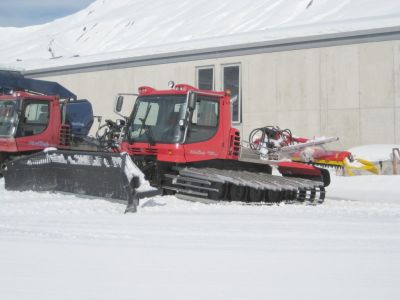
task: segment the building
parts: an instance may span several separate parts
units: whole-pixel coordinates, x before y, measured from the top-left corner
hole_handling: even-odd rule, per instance
[[[219,90],[230,89],[239,99],[235,101],[232,115],[233,125],[242,131],[242,136],[246,139],[250,131],[257,127],[268,125],[277,125],[283,128],[290,128],[295,134],[305,136],[339,136],[343,147],[374,143],[400,143],[400,27],[386,28],[311,36],[304,38],[291,38],[236,46],[218,47],[203,49],[129,58],[107,60],[70,66],[62,66],[26,71],[27,76],[60,82],[72,90],[81,97],[90,99],[94,104],[95,113],[109,118],[117,118],[112,112],[113,102],[117,92],[135,92],[139,86],[146,85],[161,89],[167,88],[168,81],[173,80],[179,83],[186,83],[202,88]]]

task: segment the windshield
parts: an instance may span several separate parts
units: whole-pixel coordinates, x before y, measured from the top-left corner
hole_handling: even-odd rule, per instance
[[[180,129],[179,120],[183,118],[185,111],[186,95],[163,95],[161,96],[155,96],[139,97],[136,102],[131,118],[128,133],[130,140],[136,142],[161,143],[179,143],[182,137],[183,132]]]
[[[8,136],[6,137],[14,136],[15,131],[17,122],[17,101],[15,100],[7,100],[3,101],[0,101],[0,136]]]

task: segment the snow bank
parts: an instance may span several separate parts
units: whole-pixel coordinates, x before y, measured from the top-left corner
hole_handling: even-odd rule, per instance
[[[368,160],[372,162],[375,162],[392,160],[392,149],[396,148],[400,149],[400,145],[394,144],[373,144],[371,145],[366,145],[354,147],[348,150],[348,151],[352,153],[355,158],[360,158]]]
[[[145,175],[144,174],[135,164],[127,153],[123,153],[121,154],[125,156],[125,165],[124,172],[126,175],[128,179],[128,181],[130,181],[135,177],[139,178],[139,186],[137,189],[138,192],[142,192],[153,191],[157,189],[152,187],[151,186],[149,182],[149,181],[145,179]]]
[[[400,175],[372,175],[368,176],[353,176],[349,177],[337,176],[332,176],[332,184],[327,188],[328,192],[328,198],[338,200],[364,201],[365,202],[385,204],[386,203],[400,203]]]

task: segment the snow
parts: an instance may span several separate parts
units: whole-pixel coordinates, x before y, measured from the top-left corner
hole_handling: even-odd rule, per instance
[[[352,177],[332,176],[332,182],[333,189],[328,187],[329,198],[337,200],[344,199],[351,201],[370,203],[372,206],[375,203],[381,204],[396,203],[400,204],[400,187],[398,186],[400,182],[400,176],[390,176],[386,175],[376,176],[370,175],[372,176],[356,176]]]
[[[274,205],[252,206],[233,203],[210,205],[182,201],[173,196],[142,199],[137,213],[124,215],[125,203],[48,193],[5,191],[4,180],[0,178],[0,297],[7,300],[44,299],[240,299],[399,299],[400,289],[397,278],[400,268],[400,176],[372,176],[333,177],[325,203],[317,206],[303,205]],[[46,24],[22,28],[0,28],[0,56],[1,68],[33,69],[163,53],[315,35],[394,26],[400,25],[400,2],[391,0],[237,0],[227,1],[185,0],[152,0],[98,0],[80,12]],[[352,152],[357,156],[374,161],[387,157],[388,146],[353,148]]]
[[[317,206],[293,205],[252,206],[232,203],[210,205],[179,200],[173,196],[159,196],[142,200],[137,213],[124,215],[125,204],[97,199],[88,199],[67,195],[27,192],[13,192],[4,190],[4,180],[0,179],[0,294],[2,299],[206,299],[398,299],[400,294],[397,277],[400,268],[400,176],[375,176],[341,177],[333,176],[325,203]]]
[[[132,160],[128,154],[128,153],[125,152],[121,154],[125,156],[125,161],[124,172],[129,182],[136,176],[139,180],[139,185],[136,191],[141,192],[155,191],[158,189],[151,187],[150,182],[145,179],[145,175],[144,174],[136,165]]]
[[[79,64],[114,59],[159,54],[165,55],[179,51],[203,49],[214,47],[241,45],[263,41],[272,41],[287,38],[301,37],[361,30],[400,26],[400,2],[391,0],[297,0],[216,0],[211,2],[206,0],[154,0],[150,3],[145,0],[97,0],[86,8],[75,14],[44,24],[22,28],[0,27],[0,59],[2,68],[14,68],[28,70],[59,66]]]
[[[392,159],[392,149],[396,149],[394,148],[400,149],[400,145],[394,144],[376,144],[372,145],[367,145],[354,147],[348,150],[351,152],[355,158],[360,158],[368,160],[372,162],[387,161]]]

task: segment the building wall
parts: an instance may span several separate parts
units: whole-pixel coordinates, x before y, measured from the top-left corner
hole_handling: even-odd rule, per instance
[[[115,95],[119,92],[134,93],[140,85],[147,85],[166,90],[169,79],[179,83],[196,84],[196,67],[212,65],[215,69],[215,88],[219,91],[222,87],[222,66],[226,64],[241,64],[242,104],[242,123],[236,126],[242,130],[243,139],[247,139],[249,132],[254,128],[269,125],[277,125],[283,128],[290,128],[298,136],[340,136],[340,142],[337,146],[342,148],[371,143],[400,143],[400,40],[391,41],[367,43],[288,51],[193,61],[90,72],[81,71],[74,74],[62,75],[41,78],[59,82],[76,93],[81,98],[87,98],[93,103],[95,114],[114,119],[117,117],[112,111]],[[125,105],[127,115],[131,106]]]

